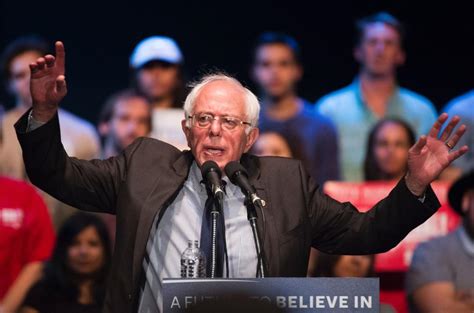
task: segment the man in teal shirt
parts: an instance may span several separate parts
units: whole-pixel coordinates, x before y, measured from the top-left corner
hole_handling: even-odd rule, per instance
[[[360,73],[350,85],[325,96],[316,103],[316,110],[331,119],[336,126],[339,136],[339,146],[342,174],[344,180],[351,181],[359,181],[363,179],[363,165],[366,142],[370,131],[377,121],[386,117],[396,117],[405,120],[413,129],[418,136],[428,132],[431,126],[436,120],[436,110],[432,103],[424,97],[406,89],[398,86],[396,79],[396,69],[405,62],[405,54],[402,47],[403,31],[400,22],[394,17],[386,13],[379,13],[363,19],[357,23],[358,41],[354,50],[354,57],[360,64]]]

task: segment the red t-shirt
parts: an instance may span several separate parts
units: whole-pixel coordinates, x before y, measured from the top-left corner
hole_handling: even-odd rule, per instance
[[[31,262],[45,260],[49,258],[53,248],[55,236],[50,217],[46,206],[44,202],[33,187],[24,182],[18,181],[3,177],[0,177],[0,299],[2,299],[9,288],[25,265]]]

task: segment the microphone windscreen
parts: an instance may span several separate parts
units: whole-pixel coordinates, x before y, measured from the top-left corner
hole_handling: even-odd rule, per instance
[[[235,181],[236,173],[240,172],[241,175],[246,175],[244,176],[248,177],[248,174],[246,170],[239,162],[235,161],[231,161],[225,166],[224,170],[227,176],[231,181],[231,182],[235,184]]]
[[[216,162],[215,162],[211,160],[207,160],[201,167],[202,178],[206,178],[208,173],[212,171],[218,174],[219,178],[221,177],[221,172]]]

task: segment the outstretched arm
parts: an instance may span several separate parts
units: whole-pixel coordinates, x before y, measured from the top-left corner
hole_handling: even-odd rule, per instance
[[[309,183],[309,187],[303,190],[310,190],[311,197],[309,204],[312,224],[314,246],[324,252],[336,254],[364,254],[384,252],[398,244],[410,231],[425,221],[441,206],[429,185],[450,163],[461,156],[469,149],[466,145],[456,150],[452,150],[462,136],[466,129],[466,125],[461,125],[456,133],[452,133],[460,118],[455,116],[438,138],[439,131],[448,118],[447,114],[442,114],[438,119],[427,136],[422,136],[416,144],[409,150],[408,170],[407,174],[390,193],[387,197],[375,205],[372,209],[365,213],[358,212],[354,206],[349,203],[341,203],[319,192],[313,184]],[[418,199],[425,194],[423,202]]]
[[[66,94],[65,69],[65,56],[64,45],[60,42],[55,42],[56,56],[49,55],[39,58],[30,65],[31,72],[30,87],[32,99],[32,110],[28,112],[15,124],[18,138],[23,151],[23,157],[29,178],[34,184],[63,202],[83,210],[115,213],[115,202],[120,182],[125,178],[126,166],[125,154],[105,161],[94,160],[90,162],[68,157],[61,143],[59,121],[57,112],[59,104]],[[32,120],[28,117],[31,111]]]

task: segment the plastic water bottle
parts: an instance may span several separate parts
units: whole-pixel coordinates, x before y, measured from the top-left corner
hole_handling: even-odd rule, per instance
[[[187,249],[182,253],[181,258],[181,278],[195,278],[206,277],[206,257],[202,251],[199,247],[199,242],[196,240],[189,240]]]

